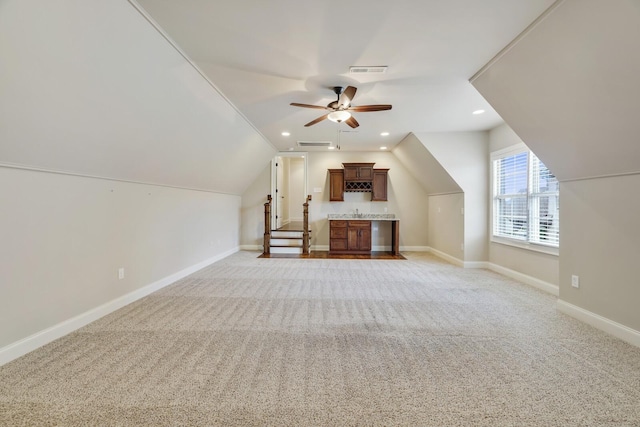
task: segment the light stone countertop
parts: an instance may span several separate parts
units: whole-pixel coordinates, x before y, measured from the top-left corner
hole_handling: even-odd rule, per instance
[[[380,214],[372,213],[361,213],[357,214],[351,213],[346,214],[328,214],[327,216],[328,220],[363,220],[386,221],[396,221],[400,220],[394,214],[384,213]]]

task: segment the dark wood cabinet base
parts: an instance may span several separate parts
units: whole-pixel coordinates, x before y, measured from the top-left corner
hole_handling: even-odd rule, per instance
[[[329,240],[330,254],[367,254],[371,253],[372,246],[371,241],[371,220],[329,220]],[[400,255],[399,246],[399,220],[391,220],[391,238],[391,255]]]

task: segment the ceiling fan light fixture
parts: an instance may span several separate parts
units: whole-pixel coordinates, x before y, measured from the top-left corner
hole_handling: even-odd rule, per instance
[[[330,120],[337,123],[347,120],[351,117],[351,114],[347,111],[341,110],[337,110],[339,111],[334,111],[328,114],[327,117]]]

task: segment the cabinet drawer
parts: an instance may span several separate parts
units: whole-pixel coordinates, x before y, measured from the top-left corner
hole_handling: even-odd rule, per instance
[[[333,239],[345,239],[347,236],[347,229],[346,227],[342,228],[339,228],[331,227],[330,232],[330,238]]]
[[[344,251],[348,250],[347,239],[330,239],[330,251]]]
[[[346,228],[347,226],[347,221],[345,220],[331,220],[330,223],[330,228]]]
[[[370,228],[371,224],[371,221],[363,220],[352,220],[348,221],[348,227],[368,228]]]

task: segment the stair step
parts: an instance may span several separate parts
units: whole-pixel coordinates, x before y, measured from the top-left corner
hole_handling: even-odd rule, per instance
[[[274,231],[276,232],[271,232],[271,238],[274,239],[280,239],[293,238],[302,239],[303,237],[303,232],[280,231],[279,231]]]

